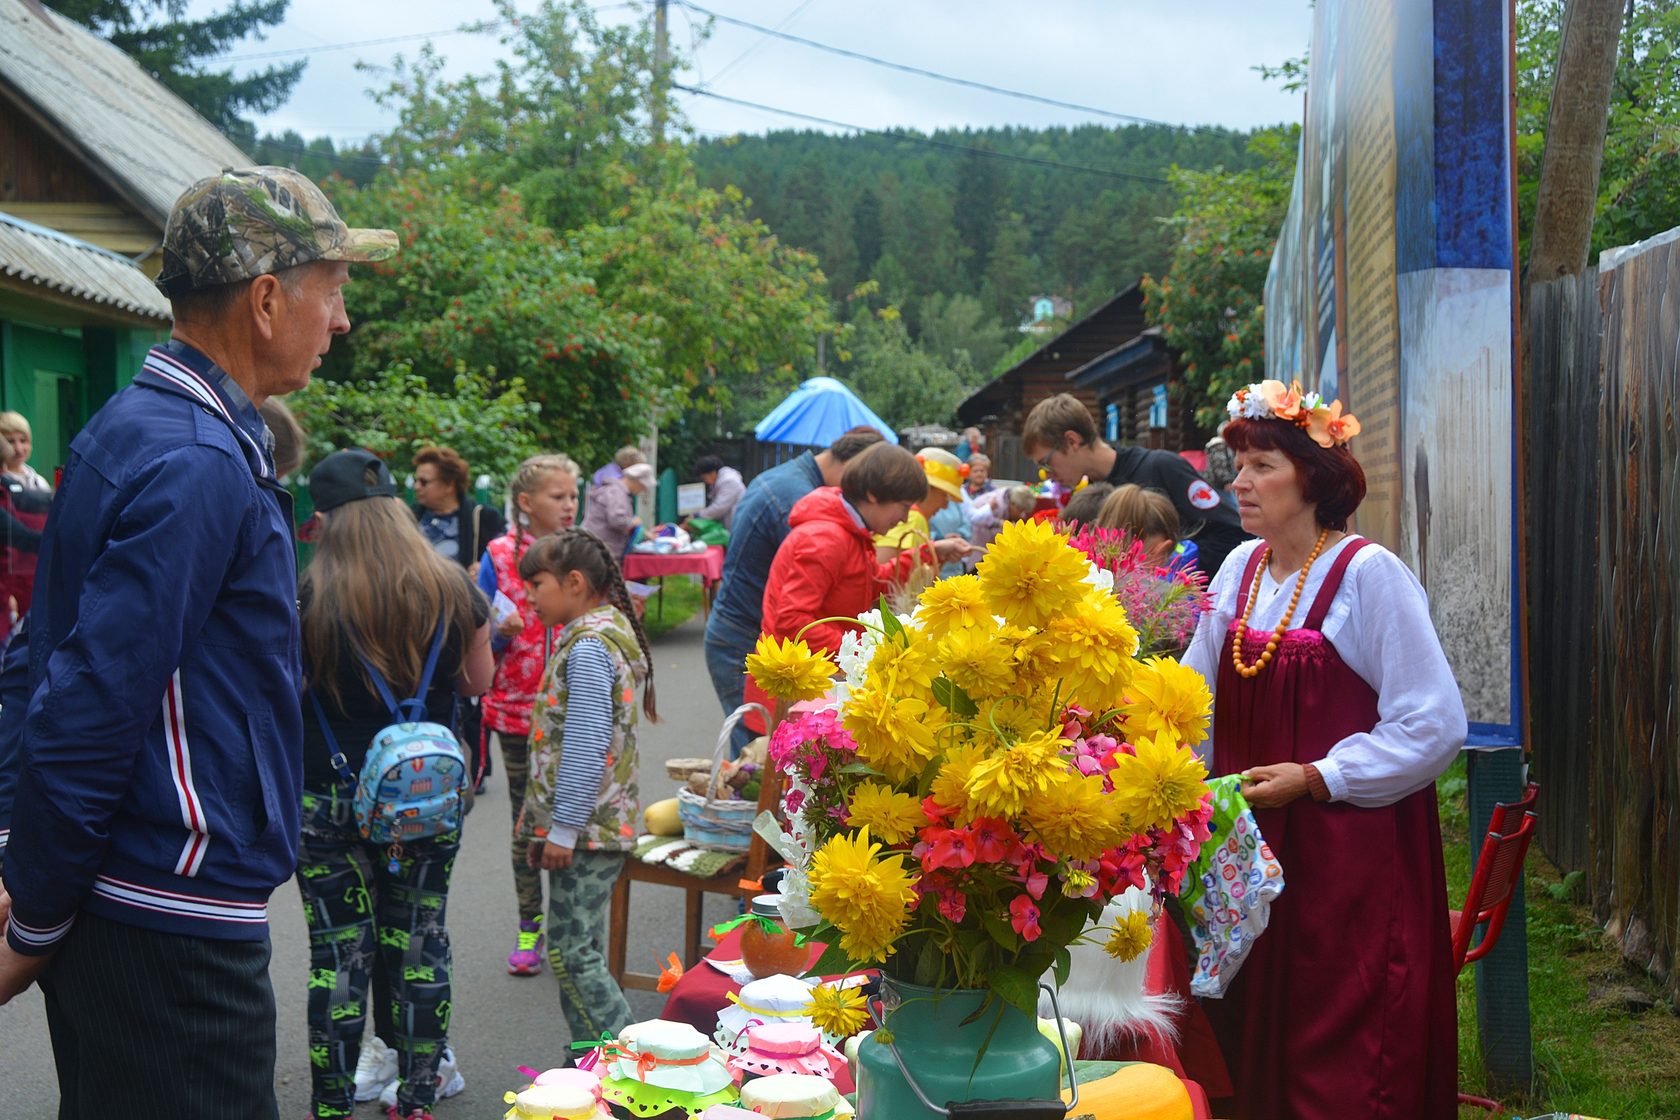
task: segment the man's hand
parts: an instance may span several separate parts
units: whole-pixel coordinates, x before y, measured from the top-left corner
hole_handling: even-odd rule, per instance
[[[1240,791],[1251,807],[1261,809],[1280,808],[1309,793],[1304,766],[1295,762],[1251,767],[1242,773],[1244,783]]]
[[[550,841],[532,840],[529,845],[527,855],[528,866],[543,870],[562,870],[570,867],[573,861],[574,852],[572,848],[563,847]]]
[[[52,959],[51,955],[39,956],[26,956],[16,953],[4,939],[0,937],[0,1007],[16,996],[27,990],[48,966]],[[7,905],[9,911],[9,899]]]
[[[12,901],[4,885],[3,879],[0,879],[0,938],[4,938],[12,906]]]

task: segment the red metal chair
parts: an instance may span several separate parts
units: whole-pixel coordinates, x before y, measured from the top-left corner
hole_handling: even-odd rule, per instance
[[[1468,964],[1484,957],[1497,941],[1516,889],[1537,818],[1535,811],[1539,786],[1531,781],[1518,801],[1495,805],[1462,911],[1450,911],[1455,976]],[[1491,1117],[1503,1111],[1498,1101],[1460,1093],[1459,1103],[1485,1108]],[[1485,927],[1480,941],[1472,948],[1471,940],[1478,927]]]

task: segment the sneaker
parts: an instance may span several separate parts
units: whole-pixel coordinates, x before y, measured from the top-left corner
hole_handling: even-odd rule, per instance
[[[423,1109],[417,1108],[406,1116],[399,1112],[397,1107],[394,1103],[389,1106],[387,1113],[388,1120],[434,1120],[431,1114]]]
[[[537,976],[543,971],[543,936],[541,930],[541,916],[532,921],[522,920],[519,927],[516,949],[509,954],[507,961],[508,973],[517,976]]]
[[[362,1046],[354,1078],[354,1098],[356,1102],[366,1102],[379,1098],[383,1090],[398,1080],[398,1060],[395,1050],[386,1045],[377,1035],[367,1037]]]
[[[464,1077],[460,1072],[452,1048],[446,1045],[443,1050],[438,1069],[436,1099],[441,1100],[456,1096],[463,1092],[465,1087]],[[408,1120],[396,1113],[397,1097],[401,1079],[390,1082],[379,1095],[380,1103],[388,1107],[393,1115],[398,1115],[398,1120]]]

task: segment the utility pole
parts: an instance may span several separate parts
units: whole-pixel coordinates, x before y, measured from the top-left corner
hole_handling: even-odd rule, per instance
[[[654,15],[655,46],[653,79],[651,85],[651,113],[653,138],[656,145],[662,145],[664,140],[669,61],[668,28],[668,0],[656,0]]]

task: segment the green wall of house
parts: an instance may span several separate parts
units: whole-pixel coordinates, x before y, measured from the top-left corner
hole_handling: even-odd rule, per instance
[[[70,441],[94,412],[119,389],[128,384],[150,345],[166,336],[164,331],[96,326],[53,326],[9,314],[0,318],[0,407],[23,414],[33,429],[32,466],[49,478],[67,460]]]

